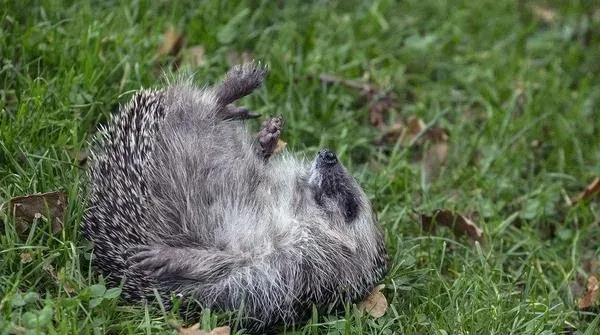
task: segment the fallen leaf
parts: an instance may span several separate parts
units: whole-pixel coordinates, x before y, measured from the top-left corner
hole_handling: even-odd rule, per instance
[[[15,217],[17,233],[23,238],[27,236],[28,224],[33,223],[34,219],[39,219],[48,214],[51,221],[52,232],[55,233],[61,232],[65,218],[67,206],[67,194],[64,192],[50,192],[44,194],[15,197],[9,201],[8,215]]]
[[[200,329],[200,325],[201,324],[197,323],[188,328],[184,328],[180,326],[177,326],[177,334],[180,335],[197,335],[202,334]]]
[[[170,55],[174,56],[178,55],[182,48],[184,43],[185,39],[184,35],[180,33],[173,27],[169,27],[163,34],[162,39],[162,43],[158,51],[160,55]]]
[[[230,335],[231,331],[230,332],[230,327],[226,326],[222,326],[224,327],[219,327],[215,328],[209,332],[202,332],[199,334],[204,335]]]
[[[537,4],[530,3],[526,6],[531,12],[535,18],[547,24],[551,24],[557,21],[558,15],[554,9]]]
[[[376,319],[382,317],[388,309],[388,303],[385,297],[381,291],[385,286],[384,284],[376,286],[371,292],[370,295],[365,298],[359,305],[359,310],[363,311],[367,313]]]
[[[459,236],[462,235],[466,235],[470,238],[483,244],[483,230],[477,226],[474,222],[465,216],[448,210],[437,210],[430,216],[422,214],[421,219],[424,229],[430,231],[434,231],[437,225],[440,225],[448,227],[452,229],[455,235]]]
[[[600,287],[598,280],[594,275],[589,275],[587,282],[587,290],[585,294],[579,299],[578,304],[579,309],[588,309],[595,306],[596,302],[598,299]]]
[[[404,145],[408,145],[414,141],[415,141],[418,135],[422,132],[423,132],[426,127],[426,123],[421,119],[414,116],[410,116],[407,121],[407,125],[408,129],[407,136],[403,139]]]
[[[407,136],[408,129],[404,123],[400,121],[398,121],[383,131],[381,136],[377,143],[382,144],[394,145],[399,139],[403,145],[407,142],[405,139]]]
[[[593,182],[586,187],[586,189],[577,196],[573,198],[571,198],[571,204],[575,204],[585,199],[587,199],[600,192],[600,177],[596,177]]]
[[[446,132],[443,128],[434,125],[427,129],[426,124],[423,120],[414,116],[410,116],[407,122],[407,126],[408,130],[403,138],[403,145],[409,145],[413,143],[421,144],[426,146],[422,159],[422,167],[424,182],[429,183],[439,176],[442,167],[447,161],[449,147],[448,142],[448,136]],[[422,134],[420,138],[416,137]]]
[[[230,332],[230,327],[227,326],[214,328],[213,330],[209,331],[205,331],[200,329],[200,325],[201,324],[197,323],[188,328],[185,328],[178,325],[172,325],[177,331],[177,335],[230,335],[231,331]]]
[[[32,261],[32,257],[31,253],[25,252],[20,254],[20,262],[23,264],[30,263]]]

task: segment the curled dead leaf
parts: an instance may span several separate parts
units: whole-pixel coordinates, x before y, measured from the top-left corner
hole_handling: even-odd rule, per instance
[[[447,160],[449,147],[448,142],[448,134],[444,129],[436,125],[432,126],[427,129],[424,121],[418,118],[411,116],[408,120],[408,135],[404,138],[407,145],[416,141],[426,146],[422,161],[423,180],[427,184],[431,182],[440,175],[441,167],[445,165]],[[420,133],[422,137],[417,139]]]
[[[474,222],[465,216],[448,210],[437,210],[430,216],[422,214],[421,217],[422,224],[425,230],[434,231],[438,224],[439,225],[450,227],[456,236],[466,235],[473,240],[478,241],[481,245],[483,242],[483,230],[477,226]]]
[[[585,294],[579,299],[578,304],[579,309],[583,309],[582,310],[591,308],[595,306],[598,300],[600,287],[598,280],[594,275],[589,275],[587,282],[587,290]]]
[[[17,234],[22,238],[26,237],[29,226],[35,219],[39,219],[45,216],[50,219],[53,233],[61,232],[66,215],[67,205],[67,194],[64,192],[49,192],[43,194],[18,197],[9,200],[8,215],[15,217]]]
[[[426,126],[425,122],[421,119],[414,116],[410,116],[407,121],[408,131],[409,137],[407,138],[408,142],[405,144],[408,144],[414,140],[421,132],[423,132]]]
[[[379,318],[383,316],[386,312],[388,308],[388,304],[387,300],[381,291],[384,287],[386,286],[382,284],[375,287],[371,292],[364,300],[360,302],[359,306],[359,310],[367,313],[374,318]]]
[[[391,126],[386,129],[382,132],[382,135],[378,141],[379,144],[383,144],[394,145],[399,139],[404,146],[406,136],[408,129],[404,123],[400,121],[398,121]]]
[[[585,189],[585,190],[575,197],[571,198],[570,200],[571,204],[575,204],[583,200],[591,198],[594,194],[600,193],[600,177],[596,177]]]

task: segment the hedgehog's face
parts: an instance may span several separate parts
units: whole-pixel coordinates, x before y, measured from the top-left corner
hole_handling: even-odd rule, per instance
[[[367,199],[354,178],[350,175],[337,158],[334,152],[323,149],[317,155],[311,167],[308,180],[310,191],[316,205],[334,222],[343,222],[350,224],[360,218],[372,221],[371,214],[371,210]]]

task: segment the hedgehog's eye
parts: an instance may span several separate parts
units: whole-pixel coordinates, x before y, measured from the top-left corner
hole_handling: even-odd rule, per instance
[[[357,191],[357,184],[340,163],[335,153],[326,149],[322,149],[318,154],[314,162],[308,179],[315,202],[325,210],[336,215],[343,215],[345,222],[351,222],[357,217],[359,210],[360,191]]]
[[[348,223],[352,221],[357,217],[359,210],[359,203],[353,194],[347,194],[340,203],[341,207],[342,207],[343,213],[345,219]]]
[[[315,202],[325,210],[329,212],[341,213],[347,223],[351,222],[357,217],[359,210],[359,201],[356,193],[351,186],[341,183],[336,183],[334,188],[331,184],[328,185],[326,181],[323,188],[312,188],[313,195]]]

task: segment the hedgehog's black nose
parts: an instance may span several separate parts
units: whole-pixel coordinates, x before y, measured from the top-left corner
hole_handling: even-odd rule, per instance
[[[324,164],[322,165],[330,166],[336,164],[338,160],[336,155],[334,152],[327,149],[322,149],[318,154],[318,162]]]

